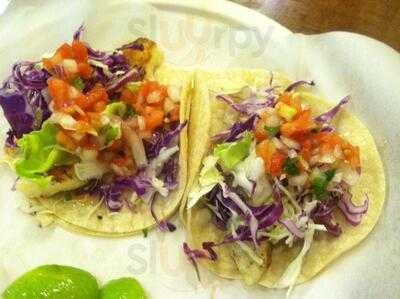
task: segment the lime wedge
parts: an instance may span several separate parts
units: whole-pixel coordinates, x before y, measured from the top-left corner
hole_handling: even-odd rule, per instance
[[[147,297],[143,288],[137,280],[133,278],[119,278],[121,279],[112,280],[107,283],[103,287],[100,291],[100,299],[146,299]]]
[[[97,280],[90,273],[73,267],[56,265],[44,265],[27,272],[16,280],[4,291],[3,296],[4,299],[19,299],[23,298],[36,299],[63,299],[67,298],[72,299],[94,299],[99,298],[99,290]]]

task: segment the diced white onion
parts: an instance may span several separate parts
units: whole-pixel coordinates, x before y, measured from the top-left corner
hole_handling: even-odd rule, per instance
[[[169,98],[174,102],[176,103],[180,102],[181,92],[181,87],[174,85],[170,85],[172,86],[168,86],[167,90]]]
[[[287,148],[286,147],[278,138],[274,137],[272,140],[272,141],[277,149],[283,150]]]
[[[144,117],[142,116],[137,116],[137,121],[139,130],[144,130],[145,128],[145,124]]]
[[[318,162],[322,163],[326,163],[330,164],[335,162],[336,161],[336,157],[334,155],[332,151],[326,153],[322,155],[321,155],[318,161]]]
[[[168,97],[167,97],[164,102],[164,110],[167,114],[168,113],[174,108],[174,102]]]
[[[110,72],[109,67],[105,64],[101,62],[91,59],[88,60],[88,61],[90,65],[95,66],[101,68],[106,76],[110,78],[111,77],[114,75]]]
[[[82,161],[92,161],[96,160],[98,153],[96,150],[91,150],[83,149],[80,156]]]
[[[78,71],[78,66],[75,60],[73,59],[64,59],[62,63],[63,66],[67,72],[72,73],[77,73]]]
[[[275,112],[269,115],[268,116],[265,121],[265,126],[270,127],[276,127],[280,125],[280,117]]]
[[[358,172],[350,167],[351,166],[348,166],[343,169],[343,180],[348,184],[351,186],[354,186],[357,182],[360,176]]]
[[[308,178],[307,174],[304,173],[296,176],[293,176],[289,178],[289,185],[294,186],[299,186],[299,187],[303,186],[306,182]]]
[[[146,101],[150,104],[159,103],[161,98],[161,94],[159,90],[154,90],[156,91],[153,91],[147,96]]]
[[[290,158],[296,158],[298,155],[296,151],[292,149],[291,148],[288,152],[289,159]]]
[[[336,172],[333,178],[332,179],[333,182],[337,183],[341,182],[343,177],[343,173],[341,172]]]
[[[126,140],[127,140],[129,145],[136,164],[138,167],[147,165],[147,158],[145,152],[144,145],[142,140],[135,131],[131,129],[128,125],[122,124],[123,135]]]
[[[292,139],[286,137],[282,135],[280,138],[283,143],[290,148],[293,149],[299,150],[300,148],[300,147],[299,143]]]
[[[300,164],[302,165],[304,169],[308,171],[310,168],[308,162],[301,156],[300,155],[299,160]]]
[[[310,159],[309,161],[310,165],[314,165],[318,163],[320,159],[320,156],[318,155],[313,155]]]
[[[336,145],[334,149],[333,153],[336,158],[341,159],[343,158],[343,153],[341,148],[340,145]]]
[[[69,95],[69,98],[73,99],[77,97],[79,95],[79,91],[75,88],[76,87],[70,86],[68,91]]]
[[[81,180],[87,180],[95,178],[101,178],[103,174],[107,171],[107,168],[102,164],[96,161],[94,162],[83,162],[75,164],[74,167],[75,173],[77,177]]]

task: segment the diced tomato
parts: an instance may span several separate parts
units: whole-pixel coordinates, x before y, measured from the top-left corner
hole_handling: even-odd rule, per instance
[[[99,83],[97,83],[87,94],[87,102],[85,106],[85,108],[89,107],[93,105],[98,102],[108,102],[108,95],[106,89]]]
[[[100,102],[96,102],[93,107],[93,110],[96,112],[102,112],[105,108],[107,104],[105,101],[98,101]]]
[[[300,101],[298,99],[294,98],[292,94],[290,93],[284,93],[280,96],[279,101],[280,101],[296,109],[299,114],[302,110]]]
[[[73,151],[77,148],[77,146],[74,141],[64,130],[60,130],[59,132],[58,130],[56,137],[57,141],[67,149]]]
[[[360,150],[358,146],[353,146],[349,144],[343,149],[343,151],[346,161],[347,161],[350,163],[351,167],[359,171],[361,166],[360,157]]]
[[[79,145],[80,146],[83,148],[87,149],[98,150],[100,146],[95,136],[91,135],[86,135],[80,140]]]
[[[126,156],[117,156],[112,159],[112,163],[118,166],[123,167],[128,165],[130,161],[129,161],[130,159]]]
[[[143,97],[149,105],[158,106],[159,106],[163,105],[165,98],[167,95],[167,90],[166,86],[164,86],[155,81],[148,81],[143,83],[139,91],[139,97]]]
[[[276,176],[280,174],[282,170],[284,163],[286,159],[286,155],[285,155],[278,151],[277,151],[272,154],[270,164],[270,172],[272,176]]]
[[[88,101],[86,96],[80,92],[77,94],[72,98],[74,102],[77,106],[82,109],[86,109],[88,105]]]
[[[73,58],[73,56],[74,56],[72,47],[69,44],[65,43],[59,47],[56,52],[57,53],[59,53],[63,59],[68,58]]]
[[[307,136],[309,137],[305,139],[301,142],[301,149],[300,154],[307,162],[311,157],[311,156],[313,148],[313,142],[311,138],[311,136]]]
[[[78,121],[76,125],[76,131],[80,133],[86,133],[92,130],[93,130],[93,128],[88,122],[82,121]]]
[[[92,74],[93,70],[91,66],[88,63],[84,62],[79,62],[78,65],[78,69],[79,75],[86,79],[90,78]]]
[[[350,143],[342,138],[337,134],[333,132],[321,132],[315,135],[318,141],[319,147],[319,152],[322,154],[326,153],[335,149],[336,146],[340,146],[341,149],[345,158],[354,169],[358,169],[360,166],[360,156],[359,147],[351,145]]]
[[[77,61],[82,62],[87,61],[88,57],[88,51],[84,43],[81,42],[77,40],[74,40],[72,43],[72,48],[73,56]]]
[[[176,122],[174,121],[179,121],[180,111],[180,105],[178,104],[176,104],[169,113],[169,117],[170,121]]]
[[[136,98],[137,98],[134,92],[133,92],[129,89],[128,88],[124,88],[121,93],[121,97],[120,95],[121,100],[130,104],[134,104],[136,102]]]
[[[69,98],[69,89],[70,87],[68,83],[60,79],[53,77],[52,77],[48,79],[48,81],[49,93],[53,100],[55,109],[58,110],[70,105]]]
[[[285,123],[281,126],[281,132],[284,136],[289,137],[298,137],[306,134],[316,127],[316,125],[313,119],[312,120],[311,111],[309,110],[305,110],[298,114],[292,121]]]
[[[256,147],[256,149],[257,155],[261,157],[264,161],[265,169],[267,173],[269,173],[274,176],[279,175],[283,166],[286,156],[278,151],[277,150],[274,144],[270,141],[266,139],[259,143]]]
[[[49,58],[43,58],[42,61],[44,65],[44,66],[47,70],[51,70],[54,66],[62,62],[63,58],[60,53],[56,53],[53,57]]]
[[[144,117],[145,125],[146,129],[151,130],[153,130],[163,124],[164,116],[164,111],[155,107],[147,106],[144,110]]]
[[[261,129],[260,126],[256,126],[256,128],[254,132],[256,140],[259,141],[265,140],[267,137],[267,135],[264,129]]]
[[[114,140],[110,146],[109,145],[108,150],[115,151],[116,151],[122,148],[123,147],[123,143],[122,139],[116,139],[118,140]]]
[[[101,118],[102,118],[100,113],[96,112],[89,112],[85,115],[87,115],[87,122],[89,122],[94,129],[98,129],[104,126],[103,125]]]

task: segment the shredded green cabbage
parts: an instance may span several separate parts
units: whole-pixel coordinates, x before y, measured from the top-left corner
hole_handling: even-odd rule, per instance
[[[188,209],[192,208],[200,199],[202,197],[213,189],[215,185],[223,181],[223,178],[216,167],[216,165],[218,158],[212,155],[210,155],[203,160],[203,167],[201,171],[199,177],[198,182],[189,194],[188,198],[189,198],[187,206]]]

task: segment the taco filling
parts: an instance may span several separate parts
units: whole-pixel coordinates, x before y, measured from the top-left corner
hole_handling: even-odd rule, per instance
[[[354,204],[352,191],[363,172],[360,156],[360,148],[344,136],[348,133],[335,127],[335,119],[349,99],[348,95],[335,106],[322,114],[314,113],[309,102],[302,100],[308,97],[305,88],[315,82],[299,81],[284,87],[273,84],[261,87],[245,86],[231,94],[221,93],[210,99],[210,107],[217,106],[224,111],[224,119],[234,114],[236,121],[225,129],[210,136],[210,146],[204,157],[199,171],[189,194],[186,205],[188,231],[193,245],[184,244],[184,252],[197,269],[196,261],[200,259],[216,272],[228,278],[240,278],[248,284],[260,283],[266,276],[269,287],[292,287],[299,277],[304,259],[317,236],[326,235],[332,239],[340,238],[343,232],[337,217],[343,218],[352,226],[358,226],[368,211],[370,200],[367,193],[363,193],[361,204]],[[275,270],[278,259],[290,259],[283,269]],[[266,275],[276,276],[279,272],[279,277],[271,282]],[[217,110],[210,108],[211,119]],[[221,123],[225,120],[214,120]]]
[[[6,151],[12,158],[12,164],[19,178],[17,186],[26,195],[47,208],[57,204],[59,212],[53,212],[62,220],[87,229],[96,231],[96,225],[86,225],[84,220],[70,218],[73,213],[77,214],[79,209],[93,213],[91,206],[106,210],[93,217],[98,221],[110,214],[124,210],[125,215],[143,213],[139,206],[146,206],[149,211],[141,216],[151,215],[154,221],[164,230],[174,230],[174,226],[163,220],[168,215],[159,215],[155,200],[160,197],[167,201],[169,194],[186,182],[178,182],[182,176],[180,138],[186,124],[182,96],[182,86],[170,86],[159,81],[154,73],[162,58],[156,44],[148,39],[140,38],[111,52],[97,51],[81,40],[82,26],[75,34],[72,43],[63,43],[53,55],[36,62],[23,62],[15,64],[11,75],[0,90],[0,104],[11,127],[6,143]],[[140,225],[127,218],[126,228],[118,229],[118,220],[106,232],[129,232],[137,227],[146,228],[151,222],[142,220]],[[49,198],[54,195],[62,196],[61,203]],[[173,200],[172,205],[178,206],[178,202]],[[73,206],[79,202],[81,206]]]

